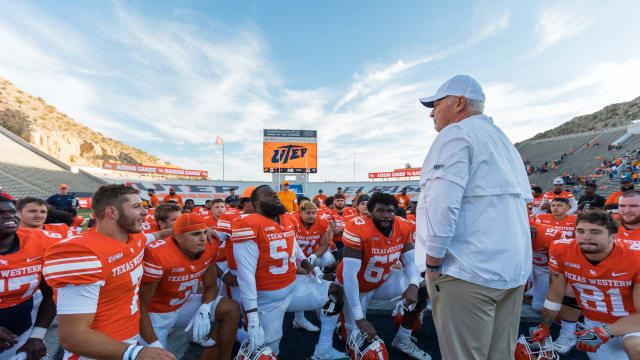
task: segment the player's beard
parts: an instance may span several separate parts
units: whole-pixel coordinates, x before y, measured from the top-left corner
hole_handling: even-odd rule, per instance
[[[137,233],[141,230],[139,226],[136,218],[127,218],[123,216],[119,216],[117,222],[118,226],[122,229],[126,231],[128,234]]]
[[[623,225],[628,226],[632,226],[640,224],[640,215],[637,216],[631,219],[631,221],[625,221],[623,217],[621,216],[620,215],[620,219]]]
[[[260,203],[260,208],[265,216],[270,218],[274,218],[286,213],[286,208],[281,204],[275,204],[263,202],[264,203]]]
[[[393,226],[393,218],[390,222],[390,225],[388,226],[382,226],[380,221],[372,217],[372,220],[377,229],[384,235],[388,237],[390,234],[392,230]]]

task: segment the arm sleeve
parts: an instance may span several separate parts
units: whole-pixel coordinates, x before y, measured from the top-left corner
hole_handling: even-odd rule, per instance
[[[362,264],[363,260],[349,257],[345,257],[343,260],[343,278],[346,302],[348,306],[350,306],[354,319],[359,320],[365,317],[363,313],[359,295],[359,288],[357,276]]]
[[[419,273],[416,268],[414,260],[415,256],[414,248],[410,250],[402,253],[401,256],[401,261],[403,266],[403,270],[405,275],[409,280],[410,284],[416,281],[420,282],[419,277],[420,279]]]
[[[578,208],[578,204],[575,197],[571,197],[570,199],[569,197],[570,209],[568,212],[570,214],[575,214]]]
[[[97,284],[88,284],[86,285],[69,285],[56,289],[57,293],[57,315],[76,314],[88,314],[96,312],[101,285]]]
[[[294,251],[296,255],[296,260],[300,262],[301,262],[308,259],[300,247],[297,241],[297,240],[294,239]]]
[[[255,276],[259,254],[259,249],[257,243],[250,241],[230,243],[227,246],[233,246],[233,253],[237,264],[238,272],[237,278],[242,298],[243,306],[245,310],[249,310],[257,308],[257,294]]]
[[[436,258],[443,258],[447,251],[452,238],[455,233],[463,194],[465,189],[458,184],[444,179],[437,178],[428,182],[425,187],[426,195],[426,203],[423,204],[423,216],[426,216],[426,228],[427,234],[424,236],[426,253]]]

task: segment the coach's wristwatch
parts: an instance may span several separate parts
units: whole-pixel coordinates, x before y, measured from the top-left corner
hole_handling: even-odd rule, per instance
[[[433,272],[435,273],[440,272],[442,268],[442,264],[435,266],[431,266],[428,264],[426,264],[426,267],[429,272]]]

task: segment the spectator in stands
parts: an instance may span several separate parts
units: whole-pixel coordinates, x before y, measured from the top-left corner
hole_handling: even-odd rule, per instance
[[[64,208],[68,208],[71,207],[76,208],[79,202],[76,197],[72,194],[68,194],[68,185],[64,184],[60,184],[58,188],[59,189],[59,193],[51,196],[45,201],[56,209],[60,210]]]
[[[181,196],[176,194],[176,191],[174,187],[170,187],[169,190],[169,195],[165,196],[162,200],[163,204],[168,202],[171,201],[176,203],[181,206],[185,205],[184,204]]]
[[[323,190],[321,189],[319,189],[318,194],[315,196],[314,197],[312,202],[315,204],[317,199],[319,199],[322,201],[323,205],[327,198],[327,196],[323,194]]]
[[[406,187],[402,189],[400,194],[395,194],[395,197],[398,202],[398,206],[406,210],[407,206],[410,202],[410,198],[406,195],[407,191]]]
[[[578,210],[582,211],[584,210],[597,209],[595,208],[602,209],[604,206],[606,200],[601,195],[596,194],[597,186],[595,183],[587,183],[584,189],[584,195],[579,198],[578,203]]]
[[[617,212],[619,199],[620,196],[623,192],[634,189],[634,184],[630,178],[623,178],[621,181],[621,189],[611,194],[605,203],[604,208],[606,210],[616,210],[613,212]]]
[[[12,196],[5,192],[3,190],[2,186],[0,186],[0,196],[2,196],[12,201],[13,203],[14,201],[14,200]]]
[[[239,200],[239,196],[236,194],[235,193],[235,189],[233,188],[229,190],[230,195],[225,198],[225,202],[228,206],[235,207],[236,207],[237,204]]]
[[[423,163],[421,177],[417,221],[415,258],[418,271],[426,271],[427,288],[432,304],[433,318],[443,359],[512,359],[514,354],[525,282],[531,272],[532,256],[530,233],[525,205],[532,200],[531,190],[524,166],[516,149],[491,118],[483,114],[484,95],[478,82],[466,75],[457,75],[441,86],[435,96],[421,99],[422,104],[433,109],[431,115],[438,133]],[[478,158],[483,161],[471,161]]]
[[[564,190],[564,180],[560,177],[556,177],[553,181],[554,190],[543,195],[543,199],[541,203],[540,208],[543,212],[550,212],[551,208],[551,201],[556,198],[567,198],[569,202],[570,207],[569,214],[575,214],[578,208],[578,204],[576,200],[574,195],[570,192]]]
[[[148,189],[149,203],[150,207],[152,208],[156,208],[160,203],[160,201],[156,194],[154,189]]]
[[[282,182],[282,190],[277,193],[277,197],[278,196],[282,204],[288,212],[297,211],[298,209],[297,197],[295,193],[289,190],[290,183],[286,180]]]

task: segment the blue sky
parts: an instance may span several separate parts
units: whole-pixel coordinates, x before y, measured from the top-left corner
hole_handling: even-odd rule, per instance
[[[353,180],[353,156],[356,155],[356,179],[366,179],[368,172],[393,170],[408,163],[419,167],[436,133],[427,111],[416,99],[432,94],[443,81],[458,73],[469,73],[483,85],[487,99],[485,110],[515,143],[581,114],[593,112],[610,103],[628,101],[640,95],[639,5],[638,1],[467,1],[455,2],[421,1],[322,1],[240,1],[4,2],[0,21],[0,76],[46,101],[79,122],[182,167],[209,170],[211,178],[221,178],[221,148],[213,143],[217,135],[225,139],[226,179],[269,179],[262,172],[262,128],[318,129],[319,170],[310,180]]]

